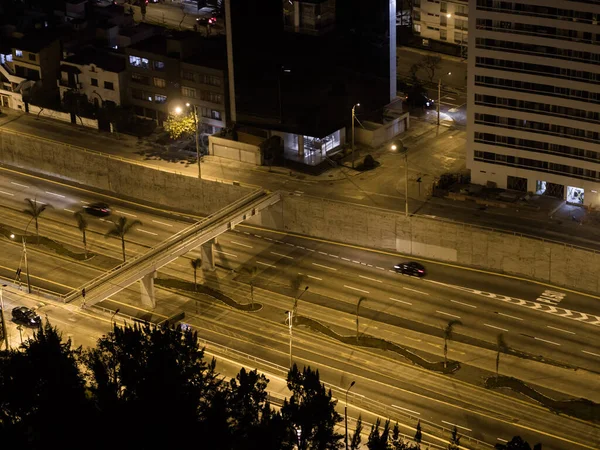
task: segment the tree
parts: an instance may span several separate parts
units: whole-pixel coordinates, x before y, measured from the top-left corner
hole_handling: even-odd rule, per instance
[[[496,368],[496,377],[500,376],[499,375],[499,371],[500,355],[502,353],[507,353],[509,349],[509,347],[505,341],[503,333],[499,333],[497,336],[497,347]]]
[[[367,444],[368,450],[390,450],[391,448],[389,442],[389,430],[390,422],[388,419],[385,423],[383,428],[381,432],[379,430],[381,424],[380,418],[377,418],[376,423],[372,425]]]
[[[531,446],[524,440],[519,436],[514,436],[511,441],[505,444],[501,444],[499,443],[494,446],[498,450],[531,450]],[[541,450],[541,445],[540,448]]]
[[[293,443],[298,441],[294,427],[300,428],[301,432],[299,443],[299,449],[332,450],[341,448],[343,436],[335,431],[335,427],[342,419],[335,409],[337,401],[332,399],[331,389],[327,390],[321,382],[318,370],[314,371],[309,367],[305,367],[301,372],[295,363],[288,373],[287,385],[291,392],[290,398],[285,400],[281,410],[284,421],[293,426],[288,427],[288,441]]]
[[[74,212],[74,216],[77,222],[78,229],[82,232],[82,237],[84,246],[85,258],[86,260],[88,257],[87,242],[86,235],[86,231],[88,227],[88,223],[87,220],[81,211]]]
[[[355,430],[351,438],[350,445],[350,450],[358,450],[360,446],[362,439],[361,435],[363,426],[362,423],[362,419],[360,414],[357,420]]]
[[[423,58],[421,62],[421,66],[427,73],[430,82],[433,82],[434,77],[437,70],[438,70],[442,60],[439,56],[432,55],[428,55]]]
[[[126,259],[125,242],[125,237],[132,227],[138,225],[142,225],[141,221],[137,219],[130,221],[126,217],[120,216],[117,222],[112,221],[113,227],[105,234],[105,238],[112,237],[117,237],[121,239],[122,247],[122,252],[123,260],[125,263]]]
[[[201,267],[202,260],[199,258],[195,258],[190,261],[190,263],[193,269],[194,283],[194,291],[197,292],[197,272],[198,268],[202,268]]]
[[[416,430],[414,438],[414,441],[418,444],[420,444],[422,440],[422,431],[420,421],[419,419],[416,428]]]
[[[180,114],[170,114],[164,123],[163,127],[168,133],[171,139],[177,139],[195,134],[196,130],[196,123],[194,113],[192,112],[186,115]]]
[[[27,198],[26,201],[29,207],[23,210],[23,212],[31,216],[34,221],[35,225],[37,241],[39,245],[39,231],[38,220],[42,213],[47,209],[52,207],[52,205],[45,203],[38,203],[36,198],[32,199]]]
[[[399,427],[398,422],[396,422],[393,429],[392,428],[391,441],[391,448],[394,450],[405,450],[408,448],[407,447],[402,438],[400,435],[400,431]]]
[[[358,343],[359,337],[359,309],[362,302],[367,300],[367,298],[365,297],[360,297],[357,302],[356,313],[356,338]]]
[[[461,437],[458,433],[457,427],[455,425],[452,430],[452,432],[448,447],[448,450],[459,450],[460,446],[460,441]]]
[[[249,276],[249,280],[251,297],[251,304],[253,308],[254,306],[254,286],[255,278],[258,274],[258,268],[257,266],[254,266],[250,267],[244,267],[241,271]]]
[[[290,282],[291,288],[294,293],[294,301],[292,313],[292,317],[295,323],[297,320],[297,309],[298,301],[301,295],[308,289],[307,285],[301,293],[297,293],[304,284],[305,279],[303,274],[299,274],[292,278]]]
[[[457,319],[449,321],[444,330],[444,368],[447,368],[447,358],[448,347],[447,345],[449,339],[450,341],[453,337],[453,331],[454,327],[458,325],[462,325],[461,321]]]

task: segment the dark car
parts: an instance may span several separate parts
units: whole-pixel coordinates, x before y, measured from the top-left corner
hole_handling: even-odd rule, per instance
[[[14,321],[28,326],[32,326],[36,327],[41,325],[41,320],[40,316],[36,314],[33,310],[23,306],[18,306],[20,307],[15,307],[12,311],[12,317]]]
[[[213,15],[206,17],[197,17],[196,21],[198,25],[206,26],[208,25],[212,26],[216,24],[217,22],[217,17]]]
[[[83,207],[85,212],[91,215],[98,217],[105,217],[110,215],[112,211],[109,205],[103,202],[96,202]]]
[[[424,266],[418,263],[414,262],[405,262],[394,266],[395,271],[398,273],[409,275],[411,276],[422,277],[426,275],[426,272]]]
[[[435,103],[433,99],[429,98],[426,91],[412,91],[407,94],[405,100],[408,105],[415,108],[418,107],[424,108],[433,107]]]

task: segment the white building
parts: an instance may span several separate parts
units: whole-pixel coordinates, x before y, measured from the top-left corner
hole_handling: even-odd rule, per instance
[[[467,166],[471,171],[472,182],[478,184],[495,183],[498,187],[555,196],[574,203],[597,205],[600,200],[600,67],[600,2],[585,0],[516,0],[512,1],[470,0],[470,26],[469,57]]]
[[[126,91],[126,62],[124,56],[96,50],[92,48],[87,48],[77,54],[73,55],[62,61],[60,68],[60,78],[58,82],[61,100],[67,90],[72,90],[87,96],[88,100],[96,106],[102,107],[104,102],[111,102],[115,105],[121,105]]]
[[[469,0],[440,1],[422,0],[413,0],[413,31],[422,37],[422,45],[425,47],[431,47],[433,43],[430,41],[440,41],[446,43],[452,44],[459,47],[459,54],[466,55],[466,48],[468,40],[468,22]]]

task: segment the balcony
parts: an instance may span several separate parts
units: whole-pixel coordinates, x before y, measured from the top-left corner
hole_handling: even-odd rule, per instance
[[[61,79],[58,80],[58,85],[59,87],[63,87],[75,90],[81,90],[82,88],[82,83],[75,82],[71,82],[67,80]]]

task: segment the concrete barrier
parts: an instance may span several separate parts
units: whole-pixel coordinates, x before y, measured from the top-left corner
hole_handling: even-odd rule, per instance
[[[163,170],[133,161],[38,137],[0,129],[0,163],[59,178],[75,183],[88,186],[120,196],[150,202],[171,209],[185,210],[198,214],[210,214],[221,209],[249,193],[252,189],[230,183],[225,183],[199,179]]]

